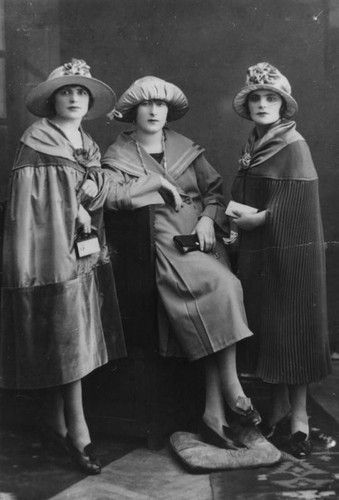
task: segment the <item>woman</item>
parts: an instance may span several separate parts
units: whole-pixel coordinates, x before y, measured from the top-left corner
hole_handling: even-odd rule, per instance
[[[89,474],[99,474],[102,468],[93,453],[82,404],[81,378],[111,360],[125,355],[125,347],[110,261],[107,252],[102,221],[102,209],[107,190],[107,183],[101,171],[99,148],[81,126],[82,118],[96,118],[111,109],[115,99],[111,88],[92,77],[84,60],[73,60],[54,70],[46,80],[28,93],[26,104],[29,111],[42,118],[27,129],[20,141],[10,180],[4,235],[0,367],[0,386],[13,389],[44,389],[45,419],[43,430],[45,436],[68,451],[83,471]],[[89,254],[82,257],[75,250],[80,241],[80,246],[89,245]],[[98,241],[87,236],[98,236]]]
[[[324,244],[318,193],[318,179],[307,144],[297,131],[295,122],[291,120],[297,111],[297,104],[292,96],[289,82],[276,68],[267,63],[260,63],[249,68],[246,75],[246,84],[234,98],[233,105],[236,112],[242,117],[254,122],[254,127],[245,146],[232,190],[234,200],[258,209],[257,213],[251,214],[238,211],[234,220],[239,229],[238,269],[244,292],[245,306],[250,328],[253,332],[258,354],[256,373],[262,380],[275,385],[275,397],[269,424],[269,436],[289,426],[287,450],[300,458],[312,452],[306,404],[307,384],[319,381],[330,372],[328,349]]]
[[[235,359],[236,343],[252,334],[248,328],[243,306],[241,285],[232,273],[222,244],[216,238],[216,230],[221,234],[225,226],[226,219],[222,193],[222,179],[206,160],[201,147],[166,126],[166,122],[175,120],[183,116],[188,110],[187,98],[178,87],[161,79],[151,76],[138,79],[119,99],[112,115],[116,120],[135,124],[135,130],[122,132],[103,157],[103,167],[107,169],[112,181],[112,186],[106,202],[108,208],[133,209],[154,204],[155,220],[156,271],[157,286],[161,302],[159,321],[160,353],[166,357],[176,354],[174,339],[178,340],[184,354],[191,360],[204,358],[206,362],[206,406],[203,418],[205,432],[214,443],[224,447],[232,445],[224,431],[227,426],[224,407],[225,401],[243,423],[259,424],[260,417],[243,391],[237,376]],[[173,236],[195,234],[198,241],[197,250],[183,254],[174,246]],[[124,187],[125,193],[124,197],[119,196]]]

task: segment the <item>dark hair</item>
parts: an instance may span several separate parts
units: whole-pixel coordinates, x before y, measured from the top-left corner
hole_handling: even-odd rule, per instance
[[[94,99],[90,91],[85,86],[81,85],[73,84],[69,84],[71,85],[65,85],[55,90],[52,95],[48,98],[47,103],[51,110],[51,115],[55,115],[56,112],[55,107],[55,99],[57,92],[58,92],[64,88],[71,87],[78,87],[78,86],[84,89],[88,93],[89,97],[89,101],[88,110],[90,110],[93,105],[94,101]]]
[[[276,93],[281,97],[282,101],[282,102],[280,110],[280,118],[284,118],[287,108],[286,102],[284,98],[278,92],[274,91]],[[251,91],[246,97],[246,99],[243,105],[243,107],[248,117],[250,117],[250,113],[248,104],[249,96],[255,91]]]

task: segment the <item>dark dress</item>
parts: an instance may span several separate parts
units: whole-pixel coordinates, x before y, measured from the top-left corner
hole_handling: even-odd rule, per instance
[[[234,200],[261,209],[267,209],[266,224],[251,231],[239,230],[238,274],[243,286],[245,307],[250,328],[254,333],[251,349],[256,354],[252,359],[256,375],[265,381],[273,383],[301,384],[319,381],[330,372],[327,323],[325,250],[318,192],[318,180],[309,149],[304,139],[296,132],[294,122],[283,121],[258,140],[253,130],[241,161],[241,165],[233,185],[232,192]]]

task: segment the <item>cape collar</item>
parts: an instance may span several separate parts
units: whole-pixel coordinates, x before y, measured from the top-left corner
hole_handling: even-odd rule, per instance
[[[85,167],[100,167],[100,152],[98,147],[89,135],[80,126],[80,130],[83,140],[83,149],[79,150],[74,148],[72,144],[62,130],[50,120],[44,118],[35,122],[26,130],[21,139],[21,142],[33,149],[41,153],[53,156],[61,157],[79,163]]]
[[[121,133],[114,144],[109,147],[102,160],[103,164],[109,165],[130,175],[140,177],[145,175],[149,172],[170,176],[171,178],[176,179],[185,171],[195,158],[197,158],[205,150],[187,138],[167,128],[164,129],[165,139],[165,151],[167,163],[167,172],[152,156],[148,154],[144,148],[140,145],[140,151],[146,171],[144,169],[138,153],[134,136],[134,132],[129,131]]]
[[[240,166],[238,170],[246,170],[250,168],[253,168],[262,163],[276,154],[281,150],[290,144],[297,141],[304,140],[302,136],[296,131],[296,123],[292,121],[281,120],[279,123],[271,127],[260,140],[254,127],[244,148],[242,156],[239,161]]]

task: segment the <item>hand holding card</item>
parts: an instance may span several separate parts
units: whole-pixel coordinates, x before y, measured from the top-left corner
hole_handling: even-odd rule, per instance
[[[226,209],[225,214],[231,217],[237,217],[247,213],[249,214],[253,214],[258,212],[258,209],[254,208],[254,207],[236,202],[232,200],[231,200],[228,205]]]

